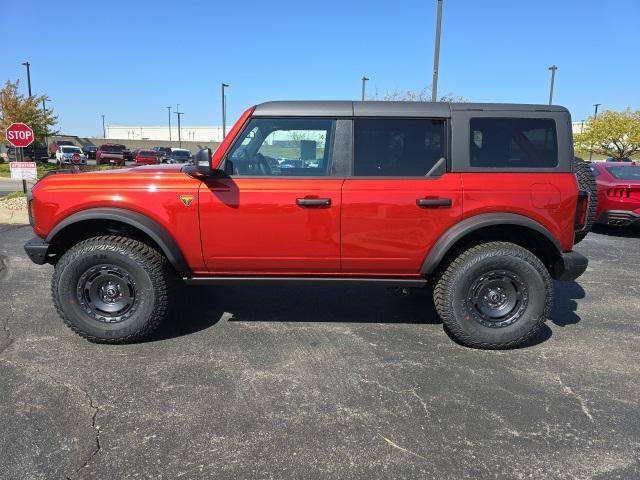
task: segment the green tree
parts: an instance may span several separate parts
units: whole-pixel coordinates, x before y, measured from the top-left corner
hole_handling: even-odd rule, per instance
[[[582,132],[574,136],[575,149],[584,152],[592,151],[598,154],[620,159],[631,156],[636,153],[640,152],[640,110],[634,112],[629,108],[622,112],[608,111],[603,112],[595,118],[591,116],[585,124]]]
[[[386,93],[382,98],[383,101],[404,101],[427,102],[431,102],[431,90],[426,88],[419,91],[405,90],[394,91]],[[451,93],[448,93],[437,98],[439,102],[467,102],[468,100],[464,97],[455,95]],[[378,100],[378,95],[376,91],[375,97],[369,99],[373,100]]]
[[[5,85],[0,92],[0,142],[7,143],[5,135],[6,129],[9,125],[15,122],[21,122],[27,124],[33,129],[36,143],[42,145],[44,144],[44,139],[57,133],[53,128],[57,122],[57,117],[49,107],[44,113],[42,106],[43,100],[48,101],[47,95],[41,95],[29,97],[18,93],[19,81],[13,82],[7,81]]]

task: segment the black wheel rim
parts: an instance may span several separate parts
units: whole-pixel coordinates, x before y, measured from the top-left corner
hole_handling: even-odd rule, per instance
[[[90,268],[84,272],[78,280],[77,289],[77,298],[80,306],[87,315],[93,319],[105,323],[116,323],[124,321],[134,313],[139,303],[136,287],[136,282],[126,270],[118,266],[107,264],[101,264]]]
[[[497,328],[505,327],[516,322],[521,318],[527,307],[529,298],[526,284],[517,273],[507,270],[493,270],[480,275],[472,282],[467,295],[465,306],[469,317],[486,327]]]

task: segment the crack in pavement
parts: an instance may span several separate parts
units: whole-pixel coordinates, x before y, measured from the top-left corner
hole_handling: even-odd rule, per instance
[[[557,376],[556,378],[562,388],[564,393],[568,396],[575,398],[579,403],[582,411],[587,418],[592,422],[594,422],[594,419],[587,406],[586,402],[582,396],[572,390],[570,386],[566,385],[562,380],[560,376]]]
[[[101,432],[100,428],[97,424],[97,416],[101,408],[95,403],[88,391],[78,385],[62,381],[49,373],[35,366],[18,362],[4,358],[0,358],[0,360],[14,366],[17,370],[21,367],[31,372],[38,374],[47,378],[54,383],[76,392],[80,394],[86,398],[88,406],[93,412],[91,419],[91,426],[95,433],[95,447],[81,466],[76,469],[73,473],[74,476],[80,472],[83,468],[87,467],[94,457],[101,449],[101,442],[100,440]],[[72,476],[66,475],[66,480],[72,480]]]
[[[409,389],[401,390],[395,390],[382,384],[378,381],[374,380],[369,380],[362,378],[360,378],[361,381],[368,384],[373,384],[377,385],[380,389],[388,391],[397,394],[403,395],[410,394],[416,398],[420,403],[427,417],[431,416],[426,403],[424,400],[417,392],[421,387],[414,387]],[[408,403],[406,404],[413,410]]]

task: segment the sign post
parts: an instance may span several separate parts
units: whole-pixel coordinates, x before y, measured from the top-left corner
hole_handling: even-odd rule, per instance
[[[27,194],[27,187],[26,180],[32,178],[37,180],[37,171],[35,162],[18,162],[18,158],[19,148],[22,153],[22,161],[24,158],[23,149],[31,144],[34,140],[34,133],[30,126],[20,122],[10,124],[6,129],[5,136],[8,142],[15,147],[15,152],[16,162],[12,162],[10,166],[11,174],[11,178],[15,178],[22,179],[23,192]],[[25,165],[25,167],[14,167],[14,163],[21,165]],[[17,173],[14,177],[14,169]],[[33,176],[30,175],[33,169]]]

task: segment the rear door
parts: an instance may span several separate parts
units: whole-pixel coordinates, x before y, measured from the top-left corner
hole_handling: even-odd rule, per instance
[[[340,218],[342,177],[335,174],[333,156],[336,120],[324,118],[255,118],[249,121],[228,152],[225,161],[233,173],[228,177],[210,178],[201,187],[199,204],[203,253],[207,268],[211,273],[268,275],[289,274],[335,274],[340,272]]]
[[[413,118],[355,118],[354,124],[353,174],[344,182],[342,194],[342,272],[350,274],[375,275],[417,275],[429,249],[444,231],[462,218],[462,188],[460,175],[446,172],[447,132],[445,119]]]

